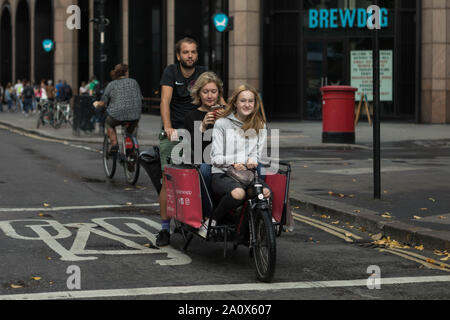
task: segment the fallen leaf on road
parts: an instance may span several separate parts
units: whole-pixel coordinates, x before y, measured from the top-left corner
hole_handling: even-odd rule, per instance
[[[444,253],[438,250],[434,250],[434,254],[439,256],[443,256],[444,254]]]
[[[130,202],[128,202],[125,204],[131,206],[133,204]]]
[[[332,222],[332,224],[336,225],[340,223],[339,221],[336,221]]]
[[[31,279],[36,281],[41,280],[41,277],[32,277]]]
[[[320,218],[326,219],[330,219],[331,217],[324,214],[320,216],[322,217]]]
[[[49,207],[51,205],[47,203],[44,203],[43,206],[45,207]]]
[[[420,208],[421,211],[427,211],[429,209],[427,208]]]
[[[434,264],[437,262],[433,259],[429,258],[425,261],[432,264]]]
[[[360,210],[353,210],[354,213],[360,213],[362,211]]]
[[[436,201],[435,199],[430,197],[430,198],[427,199],[431,201],[433,202],[437,202]]]
[[[439,219],[444,220],[448,218],[444,216],[439,216]]]
[[[126,188],[123,190],[128,191],[134,190],[131,188]]]
[[[414,219],[416,220],[420,220],[423,218],[419,216],[414,216]]]
[[[413,247],[417,250],[422,251],[424,250],[424,246],[422,245],[418,246]]]
[[[307,165],[302,166],[305,168],[309,168],[309,166]]]
[[[446,257],[439,259],[442,261],[448,261],[450,257],[448,254]]]
[[[392,216],[390,214],[386,214],[386,213],[380,216],[384,217],[382,218],[392,219]]]
[[[377,234],[372,236],[372,239],[376,241],[381,240],[383,236],[381,233],[379,233]]]
[[[11,284],[10,287],[14,289],[23,288],[23,286],[14,284]]]
[[[335,193],[331,191],[328,192],[329,195],[333,195]]]

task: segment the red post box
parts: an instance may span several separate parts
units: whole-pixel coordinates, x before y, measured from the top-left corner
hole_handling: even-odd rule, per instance
[[[323,114],[323,128],[322,143],[336,143],[355,144],[355,133],[354,116],[355,96],[356,88],[349,86],[327,86],[321,88],[323,95],[323,106],[322,110]]]

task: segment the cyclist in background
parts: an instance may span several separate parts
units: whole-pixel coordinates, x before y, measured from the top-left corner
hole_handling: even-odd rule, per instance
[[[141,115],[142,109],[142,101],[143,99],[140,87],[136,80],[129,78],[128,65],[124,64],[118,64],[111,72],[111,78],[114,80],[108,84],[100,101],[95,101],[93,104],[95,108],[106,108],[107,117],[105,122],[110,143],[110,147],[109,154],[117,153],[119,147],[117,139],[116,127],[126,122],[132,124],[127,127],[128,133],[135,134]]]

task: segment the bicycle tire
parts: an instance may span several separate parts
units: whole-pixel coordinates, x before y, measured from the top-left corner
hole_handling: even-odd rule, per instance
[[[128,156],[124,164],[124,172],[126,177],[127,183],[131,185],[135,185],[137,183],[139,176],[140,171],[139,158],[139,149],[134,148],[129,157],[132,158],[132,161],[128,160]]]
[[[57,111],[53,122],[53,128],[58,129],[61,127],[63,120],[64,115],[63,114],[61,111]]]
[[[43,116],[41,112],[40,111],[38,116],[37,123],[37,129],[39,129],[41,124],[42,124],[42,118]]]
[[[103,145],[103,157],[102,155],[103,161],[103,167],[105,174],[108,179],[112,179],[114,177],[117,165],[117,155],[110,156],[109,153],[109,145],[110,145],[108,136],[106,135],[105,134]]]
[[[274,229],[270,212],[267,210],[256,209],[255,220],[255,228],[253,254],[254,261],[257,273],[257,277],[260,281],[268,283],[272,282],[275,273],[276,261],[276,240],[275,229]]]

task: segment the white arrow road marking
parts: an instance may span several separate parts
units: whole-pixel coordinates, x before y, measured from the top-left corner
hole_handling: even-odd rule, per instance
[[[0,295],[0,300],[41,300],[64,299],[77,299],[100,298],[123,297],[166,295],[190,294],[211,292],[215,293],[226,292],[265,291],[288,290],[293,290],[323,288],[360,287],[367,287],[367,279],[361,280],[322,281],[280,283],[266,284],[259,283],[241,284],[211,285],[187,286],[161,287],[135,288],[131,289],[92,290],[76,291],[68,291],[26,294],[4,295]],[[381,278],[381,286],[392,285],[397,285],[427,283],[450,282],[450,276],[430,276],[426,277]]]

